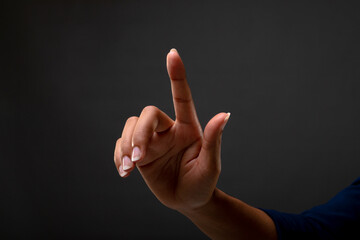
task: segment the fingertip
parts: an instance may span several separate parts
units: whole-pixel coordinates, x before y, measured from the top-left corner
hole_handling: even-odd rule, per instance
[[[170,50],[167,55],[167,61],[169,62],[170,57],[171,59],[172,62],[173,60],[174,59],[179,58],[181,59],[179,52],[178,53],[177,49],[173,48],[171,49]]]
[[[166,58],[167,62],[167,66],[169,66],[170,61],[173,61],[173,56],[178,55],[179,57],[178,51],[174,48],[170,49],[170,50],[167,55],[167,60]]]
[[[208,123],[205,128],[204,132],[204,136],[210,139],[216,139],[218,136],[222,131],[224,128],[230,117],[230,112],[226,113],[225,112],[221,112],[214,116]]]
[[[127,177],[129,174],[129,173],[124,171],[122,167],[122,165],[120,165],[118,171],[119,171],[119,175],[123,178]]]
[[[170,79],[175,80],[182,80],[186,79],[186,76],[185,67],[179,54],[177,51],[172,49],[168,54],[167,57],[167,68]]]
[[[225,113],[227,112],[222,112],[217,114],[208,122],[213,121],[220,123],[223,122],[227,122],[229,120],[231,113],[229,112]]]
[[[232,113],[228,112],[226,117],[225,117],[224,121],[226,121],[230,118],[231,114]]]
[[[229,111],[226,115],[226,117],[224,119],[222,127],[221,126],[222,130],[223,130],[227,123],[231,115],[231,114]]]

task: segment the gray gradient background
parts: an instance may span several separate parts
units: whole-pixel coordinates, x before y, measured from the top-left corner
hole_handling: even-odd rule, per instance
[[[148,189],[136,170],[127,180],[119,177],[113,162],[113,148],[127,118],[139,114],[145,105],[155,105],[174,117],[170,87],[165,65],[165,57],[171,47],[177,48],[183,59],[200,120],[203,126],[216,113],[223,111],[233,113],[223,134],[222,171],[218,185],[220,189],[254,206],[298,213],[315,205],[323,203],[359,176],[360,135],[360,81],[360,49],[359,12],[356,4],[347,1],[141,1],[49,3],[45,2],[2,3],[0,115],[0,236],[7,237],[45,238],[128,239],[207,239],[187,218],[161,205]]]

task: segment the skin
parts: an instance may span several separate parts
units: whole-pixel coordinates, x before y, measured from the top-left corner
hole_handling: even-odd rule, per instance
[[[276,239],[276,230],[273,222],[269,216],[260,210],[252,207],[243,202],[224,193],[216,188],[221,168],[221,142],[222,132],[230,116],[230,113],[219,113],[210,120],[203,131],[198,120],[190,89],[187,82],[184,65],[176,49],[171,49],[167,56],[167,68],[170,79],[176,119],[173,120],[155,106],[148,106],[143,109],[139,117],[135,116],[128,118],[124,127],[121,138],[117,139],[114,155],[115,164],[121,177],[127,178],[136,166],[148,186],[161,203],[170,208],[178,211],[189,218],[206,234],[213,239]]]

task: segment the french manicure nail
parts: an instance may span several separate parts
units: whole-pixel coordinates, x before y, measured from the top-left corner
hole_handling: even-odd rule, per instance
[[[225,117],[224,122],[227,122],[230,117],[231,113],[229,112],[228,111],[226,118]]]
[[[127,156],[124,156],[123,159],[123,170],[125,171],[131,169],[132,165],[131,159]]]
[[[226,125],[230,117],[231,113],[229,112],[228,111],[226,118],[225,116],[224,122],[222,128],[223,128],[223,130]]]
[[[126,175],[126,171],[125,173],[120,165],[119,169],[119,173],[121,177],[124,177]]]
[[[131,161],[134,162],[138,161],[139,160],[141,156],[141,152],[139,148],[139,147],[136,146],[133,148]]]

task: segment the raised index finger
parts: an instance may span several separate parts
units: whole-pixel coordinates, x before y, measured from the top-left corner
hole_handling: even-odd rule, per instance
[[[186,78],[185,68],[181,59],[176,49],[171,49],[167,56],[167,68],[169,76],[171,80],[171,85],[174,107],[175,109],[176,121],[183,123],[192,124],[197,124],[198,121],[195,108],[191,94],[191,91],[188,85]]]

